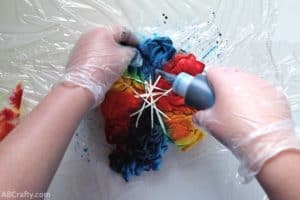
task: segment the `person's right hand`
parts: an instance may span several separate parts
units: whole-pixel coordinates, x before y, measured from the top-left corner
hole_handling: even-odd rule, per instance
[[[212,84],[216,95],[216,103],[211,109],[204,111],[200,111],[194,115],[194,123],[210,131],[217,139],[231,150],[242,163],[239,170],[241,176],[249,179],[258,173],[266,161],[283,151],[290,149],[299,149],[299,144],[295,134],[294,127],[289,106],[286,98],[279,88],[276,88],[266,81],[254,75],[230,68],[213,68],[206,73],[209,80]]]

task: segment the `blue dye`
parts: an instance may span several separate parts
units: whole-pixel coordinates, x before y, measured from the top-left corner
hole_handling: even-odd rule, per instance
[[[110,167],[116,172],[121,174],[125,181],[129,181],[132,176],[139,176],[145,171],[155,170],[159,170],[162,160],[163,153],[168,149],[168,140],[165,136],[161,127],[158,121],[157,117],[154,117],[154,126],[155,127],[151,128],[151,124],[150,115],[151,113],[150,108],[145,110],[141,117],[139,126],[135,127],[136,118],[132,118],[130,128],[130,132],[127,145],[123,149],[118,149],[112,152],[109,157],[110,163]]]
[[[168,149],[168,139],[165,135],[158,120],[156,114],[154,117],[154,125],[151,129],[151,112],[149,107],[143,113],[139,121],[139,126],[135,128],[136,117],[131,118],[131,124],[129,128],[129,135],[127,141],[121,147],[120,145],[109,155],[110,167],[116,172],[121,174],[125,181],[129,181],[132,176],[140,176],[144,171],[159,170],[162,160],[163,153]],[[147,39],[137,47],[139,52],[132,61],[130,66],[128,68],[126,72],[134,76],[138,75],[143,80],[155,79],[155,69],[162,69],[163,65],[175,55],[176,51],[170,38],[166,37],[156,37],[153,39]]]
[[[142,66],[136,66],[135,62],[136,63],[141,63],[134,59],[131,63],[131,65],[128,70],[129,72],[136,73],[144,80],[149,80],[150,76],[154,81],[155,75],[155,70],[157,69],[161,69],[166,62],[171,59],[176,52],[176,50],[173,45],[173,43],[171,39],[167,37],[156,37],[153,39],[148,39],[144,42],[140,44],[137,48],[139,50],[140,54],[143,59]],[[138,55],[136,59],[138,59]]]

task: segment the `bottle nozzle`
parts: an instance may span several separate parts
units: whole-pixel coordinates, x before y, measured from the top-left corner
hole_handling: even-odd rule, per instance
[[[176,77],[177,76],[166,72],[159,69],[157,69],[155,70],[156,74],[157,74],[161,75],[164,79],[171,83],[173,83],[175,81]]]
[[[189,74],[182,72],[177,75],[171,74],[167,72],[157,69],[155,70],[156,74],[158,74],[162,76],[165,80],[169,81],[172,85],[173,91],[177,94],[185,98],[185,103],[190,106],[199,110],[203,110],[209,108],[214,105],[215,101],[215,97],[213,89],[211,85],[207,79],[206,76],[199,74],[194,77]]]

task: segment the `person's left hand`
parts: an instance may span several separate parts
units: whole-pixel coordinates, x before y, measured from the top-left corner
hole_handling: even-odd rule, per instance
[[[104,98],[106,92],[112,85],[122,74],[130,63],[130,62],[135,55],[137,50],[133,47],[139,44],[135,36],[127,29],[121,26],[116,26],[114,27],[105,27],[97,28],[81,36],[74,49],[67,66],[66,71],[60,82],[70,82],[75,85],[88,89],[93,95],[95,99],[95,105],[100,104]],[[129,45],[131,46],[124,46]]]

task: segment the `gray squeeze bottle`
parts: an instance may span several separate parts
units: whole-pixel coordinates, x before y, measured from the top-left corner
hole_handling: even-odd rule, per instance
[[[171,74],[161,70],[157,69],[156,73],[160,75],[166,80],[172,84],[173,91],[177,94],[185,98],[185,104],[194,108],[198,110],[204,110],[209,108],[213,106],[215,102],[215,97],[214,92],[212,86],[207,79],[207,77],[201,74],[199,74],[194,77],[184,72],[182,72],[177,75]]]

